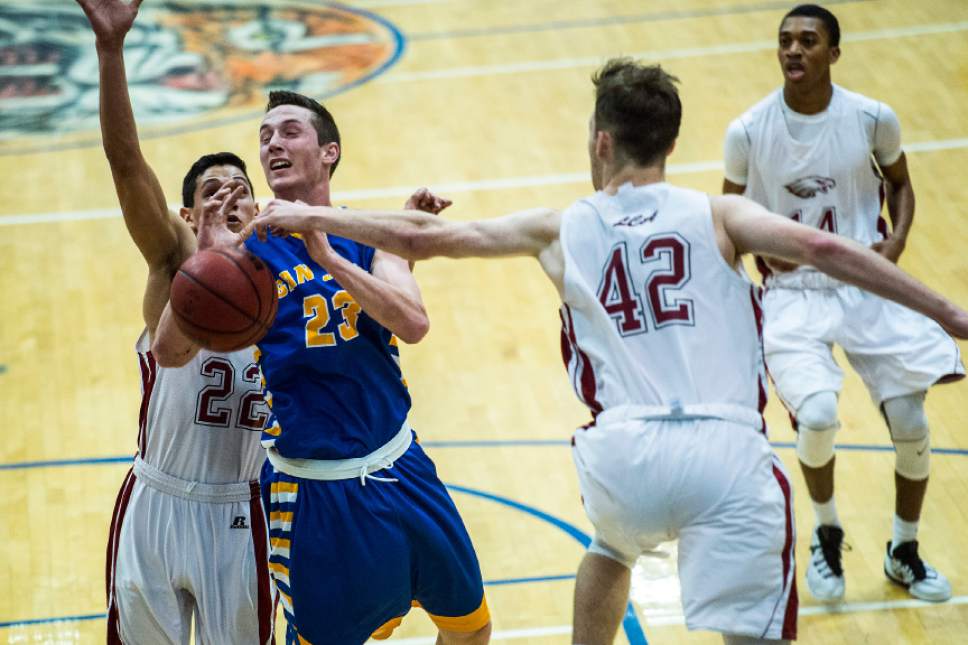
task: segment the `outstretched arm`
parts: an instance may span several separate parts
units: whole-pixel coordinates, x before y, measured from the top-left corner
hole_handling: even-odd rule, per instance
[[[724,196],[711,198],[714,216],[731,244],[734,258],[744,253],[764,254],[811,266],[833,277],[899,303],[933,318],[954,336],[968,339],[968,313],[905,272],[876,252],[847,238],[810,228],[768,211],[758,204],[740,197]]]
[[[141,0],[133,0],[129,5],[121,0],[76,0],[87,16],[95,34],[99,66],[100,96],[100,121],[103,147],[108,160],[127,230],[148,264],[149,272],[143,306],[144,319],[152,334],[168,296],[171,276],[182,260],[194,251],[195,241],[191,229],[176,214],[170,213],[161,187],[155,175],[142,154],[128,90],[123,55],[123,44],[137,14]]]
[[[364,211],[344,210],[327,207],[313,207],[275,200],[242,232],[243,237],[255,230],[263,235],[267,227],[279,232],[320,231],[356,240],[410,260],[420,260],[435,257],[466,257],[537,256],[557,239],[560,226],[560,212],[543,208],[517,212],[499,218],[457,223],[415,211]]]

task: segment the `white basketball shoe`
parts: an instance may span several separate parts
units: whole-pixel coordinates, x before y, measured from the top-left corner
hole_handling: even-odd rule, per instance
[[[884,571],[887,577],[895,583],[906,588],[913,597],[924,600],[938,602],[946,601],[951,598],[952,592],[950,584],[946,577],[922,560],[918,554],[918,542],[914,540],[900,544],[892,549],[892,541],[887,541],[887,551],[884,563]]]
[[[845,591],[845,585],[841,557],[844,546],[843,540],[844,534],[842,527],[830,525],[821,525],[816,528],[811,537],[810,558],[806,574],[806,579],[809,590],[816,600],[827,603],[834,603],[842,601]]]

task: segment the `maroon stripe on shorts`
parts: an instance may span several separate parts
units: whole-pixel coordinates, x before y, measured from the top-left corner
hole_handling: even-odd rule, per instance
[[[772,466],[774,475],[782,491],[785,503],[785,539],[782,553],[783,575],[783,585],[787,585],[787,580],[791,580],[782,630],[782,639],[796,640],[797,626],[798,599],[795,576],[794,531],[791,491],[789,482],[783,473],[774,462]]]
[[[115,580],[120,534],[122,529],[124,517],[136,478],[131,468],[126,476],[117,496],[114,513],[109,531],[109,538],[106,557],[106,592],[108,608],[107,633],[106,640],[109,645],[121,644],[119,629],[119,619],[118,608],[115,593]]]
[[[259,483],[254,481],[250,483],[250,521],[257,573],[259,636],[260,645],[270,642],[274,643],[273,625],[274,621],[274,604],[270,585],[268,563],[267,533],[268,529],[263,511]]]

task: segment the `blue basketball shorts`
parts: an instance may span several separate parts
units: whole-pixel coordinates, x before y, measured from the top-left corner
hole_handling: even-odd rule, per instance
[[[261,475],[263,502],[270,520],[270,573],[278,590],[287,624],[287,643],[347,645],[388,637],[413,605],[422,607],[441,630],[475,632],[490,621],[477,557],[468,534],[454,504],[424,450],[415,442],[391,467],[372,474],[398,481],[348,479],[327,481],[296,477],[277,471],[267,459]]]

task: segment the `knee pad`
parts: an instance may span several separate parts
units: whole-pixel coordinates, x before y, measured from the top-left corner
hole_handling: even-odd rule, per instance
[[[807,398],[796,412],[796,417],[798,428],[797,452],[800,462],[812,468],[819,468],[830,462],[834,455],[834,439],[839,426],[837,418],[837,395],[830,391],[814,394]]]
[[[928,423],[924,410],[925,392],[920,392],[885,400],[881,407],[895,447],[896,455],[895,471],[905,478],[917,481],[927,478],[929,474],[930,444]]]

